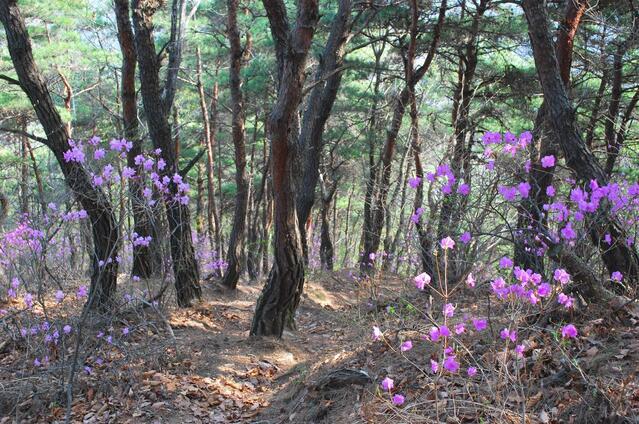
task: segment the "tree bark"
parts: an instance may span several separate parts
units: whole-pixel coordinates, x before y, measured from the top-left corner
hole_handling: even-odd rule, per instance
[[[304,265],[296,207],[292,162],[295,157],[294,140],[289,139],[289,134],[296,110],[302,98],[305,63],[319,16],[318,4],[316,0],[300,0],[297,5],[297,22],[295,27],[290,31],[283,0],[263,0],[276,46],[276,54],[278,58],[279,80],[278,96],[268,121],[268,129],[272,150],[271,170],[274,201],[274,219],[275,223],[274,236],[274,263],[269,275],[268,280],[258,301],[250,332],[251,335],[282,337],[285,325],[294,326],[294,315],[302,293],[304,280]]]
[[[323,133],[341,84],[342,72],[346,44],[350,38],[349,34],[350,30],[349,24],[352,7],[351,0],[340,0],[337,13],[332,23],[327,42],[319,58],[319,63],[315,76],[314,86],[308,99],[302,120],[298,146],[302,149],[303,173],[301,180],[302,184],[297,198],[298,220],[302,237],[305,260],[309,260],[305,225],[308,219],[315,200],[315,193],[319,176],[319,165],[324,145]]]
[[[246,171],[245,122],[244,102],[242,90],[241,71],[243,54],[237,22],[237,13],[239,0],[227,0],[228,16],[227,28],[230,45],[230,82],[232,117],[232,136],[234,147],[236,175],[235,177],[236,185],[235,213],[227,253],[227,268],[222,279],[222,284],[231,289],[235,289],[242,271],[242,258],[244,249],[245,233],[249,186]]]
[[[411,150],[412,150],[415,167],[415,176],[422,181],[416,188],[414,203],[414,211],[423,206],[424,179],[423,168],[421,161],[421,140],[419,136],[419,126],[417,102],[415,90],[415,85],[410,85],[409,90],[410,112],[409,111],[411,125],[410,132]],[[422,266],[422,270],[432,276],[436,276],[435,267],[435,260],[432,253],[433,245],[430,230],[424,222],[425,218],[418,220],[415,224],[419,246],[419,255]],[[406,78],[409,82],[413,79],[413,72],[418,30],[419,6],[417,0],[411,0],[411,16],[410,39],[405,68]],[[399,226],[403,226],[402,218]]]
[[[162,96],[159,77],[160,65],[154,44],[152,15],[156,12],[154,1],[134,0],[133,18],[137,56],[140,73],[141,93],[150,136],[155,148],[161,149],[161,155],[167,165],[161,172],[161,176],[171,178],[164,200],[170,236],[171,255],[172,259],[178,305],[182,307],[190,306],[193,300],[201,298],[201,288],[199,282],[199,272],[192,241],[189,207],[178,200],[178,185],[173,177],[178,174],[176,149],[172,137],[169,119],[174,91],[168,82],[172,80],[172,73],[177,73],[180,62],[170,58],[167,80]],[[170,55],[179,54],[181,40],[174,40]],[[176,2],[181,4],[181,0],[174,0],[174,11]]]
[[[135,83],[136,63],[136,56],[133,31],[131,24],[129,5],[129,0],[115,0],[115,13],[118,32],[118,39],[122,56],[121,82],[120,97],[122,105],[122,116],[125,138],[132,142],[132,147],[127,153],[127,166],[135,170],[138,176],[142,174],[144,168],[135,164],[135,158],[142,153],[142,141],[139,137],[137,111],[137,100]],[[133,231],[141,237],[151,236],[152,240],[149,246],[133,245],[133,257],[132,274],[145,279],[157,274],[161,266],[161,258],[159,254],[152,254],[159,251],[156,229],[153,224],[153,213],[143,195],[143,184],[138,177],[129,180],[129,188],[134,226]]]
[[[115,258],[119,251],[120,243],[117,225],[113,208],[106,195],[100,188],[93,185],[89,174],[79,162],[73,161],[66,162],[63,153],[69,149],[67,129],[56,109],[43,77],[34,60],[31,43],[26,28],[25,23],[15,0],[1,0],[0,5],[0,19],[5,29],[8,49],[22,89],[28,97],[47,136],[43,142],[54,154],[62,170],[66,182],[83,208],[87,211],[91,224],[93,239],[93,249],[90,253],[91,259],[91,287],[86,307],[92,309],[108,309],[112,302],[116,290],[118,263]],[[102,260],[104,265],[100,266]]]
[[[532,144],[533,153],[531,169],[528,177],[528,181],[531,187],[531,196],[523,201],[518,210],[518,222],[514,245],[514,262],[523,269],[530,269],[544,275],[544,265],[543,256],[537,254],[540,244],[536,234],[546,226],[546,215],[543,210],[543,205],[549,201],[549,197],[546,193],[547,188],[553,183],[555,166],[545,168],[540,165],[541,158],[548,156],[557,156],[559,152],[559,144],[548,115],[548,109],[544,100],[538,111],[533,132],[533,142],[539,146],[536,150]],[[574,38],[587,7],[587,0],[569,0],[567,4],[563,19],[558,31],[555,49],[561,80],[566,91],[570,90],[571,83],[570,76]]]
[[[322,269],[332,271],[334,266],[334,247],[331,238],[329,219],[330,208],[337,190],[339,180],[335,180],[329,185],[328,181],[320,175],[321,199],[320,220],[321,224],[320,233],[320,261]],[[335,221],[332,224],[337,225]]]
[[[561,79],[559,65],[553,50],[552,40],[549,34],[547,17],[543,2],[538,0],[524,0],[523,5],[528,24],[530,38],[537,70],[542,87],[550,121],[566,160],[566,164],[573,172],[579,181],[589,190],[589,182],[594,181],[601,186],[608,184],[608,177],[592,153],[586,146],[576,126],[574,111],[566,93],[564,85]],[[589,233],[592,242],[601,252],[602,259],[609,273],[620,271],[631,281],[636,282],[639,275],[639,258],[634,250],[626,244],[623,228],[611,217],[609,206],[604,202],[595,216],[588,219]],[[610,247],[603,240],[605,234],[611,234],[613,242]]]
[[[452,119],[453,131],[453,155],[450,165],[451,170],[455,178],[455,182],[452,186],[452,192],[444,197],[441,206],[436,238],[438,240],[457,233],[456,224],[460,222],[462,212],[460,195],[456,193],[463,171],[470,159],[470,142],[469,137],[471,128],[470,115],[470,109],[475,90],[474,83],[479,54],[478,50],[479,44],[479,34],[481,21],[489,6],[490,0],[481,0],[477,5],[473,18],[469,38],[459,58],[457,81],[453,97]],[[449,266],[452,265],[451,257],[449,255]]]

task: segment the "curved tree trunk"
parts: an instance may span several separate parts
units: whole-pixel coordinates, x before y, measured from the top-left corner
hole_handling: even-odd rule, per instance
[[[122,55],[121,88],[122,115],[124,127],[124,135],[126,139],[132,142],[132,147],[127,153],[127,166],[136,170],[137,175],[142,174],[142,167],[135,164],[135,158],[142,153],[142,141],[139,137],[137,115],[137,100],[135,83],[136,63],[136,54],[128,0],[115,0],[115,12],[118,31],[118,39]],[[129,179],[129,188],[134,226],[133,231],[141,237],[152,236],[152,241],[148,246],[138,245],[133,245],[133,258],[132,275],[144,278],[149,278],[158,272],[161,266],[156,229],[153,224],[153,214],[143,195],[143,185],[138,178]]]
[[[560,76],[560,70],[556,56],[552,54],[553,46],[548,27],[548,22],[543,2],[535,0],[524,0],[523,5],[528,23],[530,38],[537,70],[544,94],[545,103],[548,108],[547,115],[565,157],[567,166],[572,170],[579,181],[589,190],[590,182],[594,180],[601,186],[608,184],[608,177],[592,153],[586,146],[581,137],[575,123],[574,111],[566,93],[565,88]],[[592,242],[600,250],[603,261],[609,273],[620,271],[632,282],[636,282],[639,276],[639,258],[634,250],[626,244],[624,230],[611,216],[609,207],[603,203],[596,215],[588,218],[589,234]],[[611,234],[613,245],[609,246],[603,240],[605,234]]]
[[[230,82],[232,117],[232,135],[235,153],[236,181],[236,193],[234,218],[228,246],[227,261],[228,266],[222,280],[222,285],[235,290],[242,270],[242,258],[244,246],[249,187],[246,172],[245,121],[243,96],[241,86],[241,72],[242,50],[237,22],[237,12],[239,0],[227,0],[228,12],[228,36],[230,43]]]
[[[537,112],[533,133],[532,158],[532,164],[528,179],[531,189],[531,195],[528,199],[524,199],[518,209],[517,232],[514,243],[514,262],[523,269],[530,269],[543,275],[544,271],[543,255],[536,254],[541,246],[536,236],[546,225],[546,215],[542,207],[550,200],[545,190],[553,183],[555,166],[545,168],[540,165],[541,158],[551,155],[556,157],[559,152],[559,143],[551,124],[545,99]],[[570,76],[574,38],[587,6],[587,0],[570,0],[567,4],[562,23],[558,32],[555,50],[561,79],[567,91],[571,85]]]
[[[301,130],[298,144],[302,150],[303,170],[300,189],[297,199],[298,221],[300,225],[305,260],[308,261],[308,250],[305,224],[309,218],[315,199],[315,193],[319,176],[319,166],[324,144],[323,135],[326,123],[329,117],[341,84],[343,62],[346,44],[350,38],[349,31],[349,24],[352,7],[351,0],[340,0],[337,13],[333,21],[327,42],[322,53],[319,57],[319,64],[315,77],[314,86],[307,102],[301,125]]]
[[[161,149],[161,154],[167,165],[160,174],[171,179],[164,200],[170,237],[170,244],[178,305],[182,307],[190,306],[193,300],[201,298],[201,288],[199,282],[199,270],[195,255],[192,239],[189,207],[178,199],[178,185],[174,178],[178,173],[176,147],[172,138],[170,125],[168,120],[175,89],[173,82],[179,68],[179,61],[174,58],[181,55],[181,37],[171,34],[172,43],[166,82],[162,95],[159,76],[160,66],[159,59],[155,50],[152,17],[155,11],[156,3],[143,0],[134,0],[133,18],[137,56],[140,72],[141,92],[150,135],[155,148]],[[176,23],[177,20],[183,21],[184,10],[176,6],[185,7],[181,0],[174,0],[173,8],[172,31],[183,31],[182,26],[184,22]]]
[[[120,247],[118,229],[113,208],[106,195],[100,188],[93,185],[89,174],[80,163],[74,161],[68,162],[64,159],[64,152],[69,149],[67,129],[56,109],[43,77],[34,60],[30,41],[25,24],[15,0],[2,0],[0,4],[0,20],[5,28],[7,45],[22,89],[28,97],[48,138],[41,140],[54,154],[62,170],[66,182],[83,208],[87,211],[91,225],[93,240],[93,249],[90,253],[91,261],[91,284],[87,308],[109,309],[115,293],[117,280],[118,263],[115,259]],[[104,262],[103,266],[99,265],[100,261]]]
[[[286,324],[291,327],[294,323],[294,315],[302,293],[304,280],[304,263],[296,207],[292,168],[295,157],[295,147],[289,135],[293,119],[302,97],[305,63],[319,16],[318,4],[316,0],[299,0],[297,7],[297,22],[295,28],[289,30],[285,6],[282,0],[263,0],[275,42],[278,61],[279,88],[277,100],[269,118],[268,125],[272,153],[271,168],[274,202],[274,263],[269,275],[268,280],[258,301],[250,332],[253,335],[281,337]]]

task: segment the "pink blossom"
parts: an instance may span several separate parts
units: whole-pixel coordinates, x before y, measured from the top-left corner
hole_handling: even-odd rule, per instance
[[[382,380],[381,385],[384,391],[391,391],[394,387],[394,382],[391,378],[387,377]]]
[[[522,199],[523,198],[527,198],[529,195],[531,188],[530,184],[527,182],[523,182],[518,184],[517,188]]]
[[[421,178],[419,177],[411,177],[410,179],[409,177],[408,183],[411,188],[415,189],[419,186],[421,182]]]
[[[441,248],[445,250],[454,248],[455,243],[453,239],[449,237],[446,237],[440,241],[440,244]]]
[[[412,349],[413,345],[412,346],[412,341],[408,340],[406,340],[401,344],[400,349],[402,351],[407,351]]]
[[[549,197],[554,197],[556,193],[555,188],[551,185],[550,185],[546,187],[546,195]]]
[[[498,191],[506,201],[514,201],[518,192],[517,188],[500,185],[499,187],[498,185]]]
[[[623,279],[623,275],[621,272],[617,271],[616,271],[611,274],[611,280],[615,282],[621,283]]]
[[[475,287],[476,281],[472,273],[471,273],[467,276],[466,281],[466,283],[468,287],[473,288]]]
[[[482,331],[486,329],[487,327],[487,320],[479,318],[475,319],[472,319],[472,322],[474,327],[476,331]]]
[[[454,356],[448,356],[444,361],[443,365],[446,370],[452,373],[456,373],[459,370],[460,366],[459,362],[458,362]]]
[[[34,304],[33,299],[33,295],[30,293],[26,293],[23,300],[24,300],[25,306],[29,309],[31,309],[32,308]]]
[[[405,397],[403,395],[399,394],[395,394],[392,398],[392,403],[397,406],[398,406],[402,405],[405,401]]]
[[[468,377],[472,377],[476,375],[477,373],[477,368],[470,366],[472,367],[468,367],[467,372]]]
[[[470,192],[470,187],[468,184],[464,183],[458,186],[457,193],[463,195],[463,196],[467,196]]]
[[[541,158],[541,166],[544,168],[550,168],[554,166],[555,166],[555,158],[553,155],[549,155]]]
[[[464,323],[459,323],[455,325],[454,330],[455,334],[459,335],[465,332],[465,327]]]
[[[500,335],[501,339],[504,340],[510,339],[513,342],[515,342],[517,338],[517,331],[515,330],[511,330],[507,328],[505,328],[501,330]]]
[[[538,287],[537,292],[537,294],[541,297],[546,297],[551,294],[552,289],[549,283],[543,283]]]
[[[63,331],[66,335],[67,334],[71,333],[72,329],[70,325],[66,325],[63,327]]]
[[[99,148],[94,151],[94,155],[93,155],[95,160],[100,160],[104,158],[106,154],[105,150],[103,148]]]
[[[570,282],[570,274],[564,269],[559,268],[554,271],[554,272],[553,276],[554,280],[558,282],[562,285],[564,285]]]
[[[439,364],[438,362],[431,359],[431,370],[433,373],[437,373],[439,369]]]
[[[378,326],[373,326],[372,334],[372,338],[374,341],[378,341],[382,337],[382,333]]]
[[[574,298],[567,295],[563,293],[559,293],[557,299],[559,304],[563,305],[564,307],[568,309],[572,307],[574,302]]]
[[[573,324],[568,324],[562,328],[561,333],[563,338],[575,338],[578,336],[578,332],[576,328]]]
[[[512,268],[513,266],[513,262],[509,257],[505,256],[501,258],[499,262],[499,267],[504,269],[507,268]]]
[[[470,233],[471,232],[464,232],[460,237],[460,241],[464,244],[468,244],[470,241],[472,237]]]
[[[425,290],[424,289],[426,285],[430,285],[431,281],[431,276],[424,272],[420,274],[414,278],[414,282],[417,289],[421,290]]]
[[[79,298],[83,298],[87,296],[88,294],[87,286],[85,285],[83,285],[79,287],[77,292],[76,295]]]
[[[455,308],[451,303],[446,303],[443,308],[443,312],[444,316],[449,318],[454,316],[454,312]]]

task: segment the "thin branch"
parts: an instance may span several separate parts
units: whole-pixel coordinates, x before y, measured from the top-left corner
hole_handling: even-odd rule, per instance
[[[2,131],[14,134],[25,136],[35,141],[36,141],[40,142],[44,144],[48,143],[48,140],[44,138],[36,136],[30,133],[20,130],[9,128],[4,127],[0,127],[0,131]]]
[[[10,84],[20,86],[18,87],[23,88],[20,82],[17,80],[4,74],[0,74],[0,80],[3,80],[9,83]]]
[[[185,177],[188,173],[195,165],[201,158],[206,152],[206,149],[201,149],[198,153],[183,169],[178,172],[180,176]]]

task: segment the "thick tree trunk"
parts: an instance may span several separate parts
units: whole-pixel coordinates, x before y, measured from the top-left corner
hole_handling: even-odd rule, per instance
[[[0,5],[0,20],[5,28],[7,44],[15,70],[18,76],[21,87],[29,99],[47,136],[42,142],[53,152],[62,170],[66,182],[73,192],[76,198],[87,212],[91,223],[93,239],[93,249],[90,253],[91,259],[91,284],[87,308],[107,309],[111,303],[116,290],[118,263],[115,259],[120,247],[118,230],[113,208],[103,191],[93,185],[90,176],[81,163],[73,161],[67,162],[64,158],[64,152],[69,149],[67,129],[56,109],[43,77],[34,60],[30,41],[25,24],[15,0],[1,0]]]
[[[530,269],[543,275],[544,271],[543,255],[538,254],[540,244],[537,235],[546,226],[546,215],[543,210],[543,205],[549,201],[549,197],[546,192],[547,188],[553,183],[555,166],[545,168],[540,165],[541,158],[548,156],[557,156],[559,152],[559,143],[553,130],[544,99],[538,111],[533,132],[533,143],[531,147],[533,154],[531,158],[532,164],[528,179],[531,189],[531,196],[523,200],[518,210],[517,232],[514,244],[514,262],[523,269]],[[562,23],[558,31],[555,49],[562,82],[567,91],[571,87],[570,76],[574,38],[587,6],[587,0],[569,0],[567,4]]]
[[[285,326],[293,326],[295,312],[300,300],[304,281],[304,266],[300,234],[298,225],[292,169],[295,156],[295,147],[289,136],[294,115],[302,97],[305,63],[319,16],[318,4],[316,0],[299,0],[297,7],[297,22],[294,29],[289,30],[285,7],[282,0],[263,0],[275,41],[280,79],[277,100],[269,118],[268,126],[272,153],[271,170],[275,211],[274,248],[275,258],[268,280],[257,303],[250,334],[253,335],[281,337]]]
[[[193,300],[201,298],[201,288],[199,282],[199,272],[192,241],[189,207],[178,199],[178,186],[174,177],[178,174],[177,157],[168,119],[175,88],[170,84],[172,72],[178,73],[179,63],[172,59],[168,60],[174,67],[169,69],[164,91],[165,95],[161,95],[159,74],[160,66],[154,43],[152,16],[155,11],[154,6],[143,0],[134,0],[133,18],[137,56],[140,72],[141,92],[150,135],[155,148],[161,149],[161,155],[167,165],[160,174],[171,179],[164,200],[170,237],[170,244],[178,306],[189,307]],[[170,53],[181,51],[181,40],[175,39]]]
[[[142,141],[139,137],[137,114],[137,100],[135,83],[136,63],[136,54],[128,0],[115,0],[115,12],[118,31],[118,39],[122,55],[121,84],[120,98],[122,105],[122,114],[125,138],[132,142],[132,147],[127,154],[127,166],[135,169],[137,175],[141,175],[142,167],[135,164],[135,158],[142,153]],[[153,213],[143,195],[143,185],[139,178],[129,179],[129,191],[131,202],[134,227],[133,231],[142,237],[151,236],[153,241],[147,246],[133,246],[133,258],[132,275],[148,278],[157,273],[161,266],[161,256],[152,252],[159,252],[156,230],[153,225]]]
[[[585,145],[576,126],[574,113],[560,76],[560,70],[556,57],[553,53],[553,45],[549,34],[547,17],[543,2],[536,0],[524,0],[523,7],[526,15],[535,63],[544,94],[545,103],[548,110],[547,115],[566,159],[566,164],[589,191],[589,183],[594,180],[601,186],[608,184],[608,179],[604,171],[592,153]],[[625,243],[625,235],[623,229],[610,215],[609,207],[604,202],[595,216],[588,219],[589,235],[594,245],[600,249],[603,261],[609,273],[620,271],[631,281],[636,282],[639,275],[639,259],[635,251]],[[611,247],[603,241],[604,234],[610,234],[613,241]]]
[[[244,103],[241,85],[242,83],[240,74],[243,55],[237,23],[237,12],[239,0],[227,0],[228,22],[227,30],[230,43],[230,82],[232,117],[232,134],[235,156],[236,180],[236,194],[234,219],[229,241],[227,256],[227,268],[221,283],[228,288],[235,289],[241,274],[244,245],[249,186],[246,173],[245,120]]]

